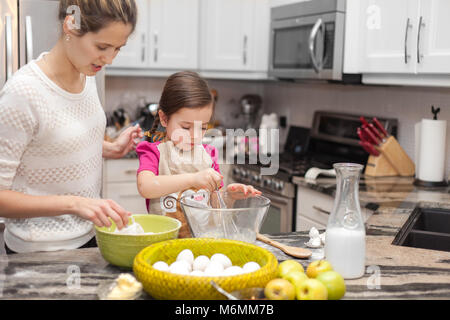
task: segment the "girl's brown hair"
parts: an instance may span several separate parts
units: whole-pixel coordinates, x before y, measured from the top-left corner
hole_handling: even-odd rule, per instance
[[[134,31],[137,21],[137,8],[135,0],[60,0],[59,19],[62,23],[68,15],[74,15],[79,14],[80,16],[78,20],[79,24],[76,31],[81,36],[82,36],[89,32],[97,32],[112,22],[121,22],[132,25],[132,30]]]
[[[200,77],[196,72],[184,71],[182,72],[176,73],[169,77],[165,84],[159,104],[158,112],[161,109],[168,118],[183,108],[200,108],[205,107],[213,103],[214,99],[210,89],[206,81]],[[149,138],[156,132],[160,124],[159,113],[155,119],[153,126],[148,135]],[[151,141],[151,139],[146,140]]]

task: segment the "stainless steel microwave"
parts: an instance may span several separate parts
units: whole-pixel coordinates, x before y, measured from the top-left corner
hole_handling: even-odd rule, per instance
[[[271,8],[271,23],[269,75],[275,78],[284,79],[298,79],[343,80],[344,39],[345,33],[345,0],[312,0]]]

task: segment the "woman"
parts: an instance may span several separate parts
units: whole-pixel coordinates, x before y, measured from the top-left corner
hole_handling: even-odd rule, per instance
[[[100,226],[110,226],[109,217],[121,228],[127,224],[130,213],[113,201],[100,199],[102,171],[102,158],[121,158],[135,147],[142,135],[140,127],[134,127],[127,130],[113,143],[103,142],[106,123],[106,118],[97,94],[95,76],[105,65],[111,63],[136,26],[137,10],[134,0],[61,0],[59,17],[62,24],[62,36],[50,52],[42,53],[40,57],[20,69],[4,87],[0,95],[0,216],[6,217],[5,240],[7,252],[28,252],[65,250],[95,245],[93,224]],[[75,13],[74,17],[66,12]]]

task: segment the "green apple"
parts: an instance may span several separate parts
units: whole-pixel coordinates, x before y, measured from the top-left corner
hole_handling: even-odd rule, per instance
[[[284,278],[285,279],[292,283],[295,287],[297,289],[304,281],[308,279],[307,275],[304,273],[297,270],[292,270],[294,271],[290,271]]]
[[[280,278],[284,278],[289,272],[296,270],[304,273],[304,269],[302,265],[298,262],[294,260],[285,260],[278,265],[278,275]]]
[[[333,270],[332,265],[326,260],[316,260],[318,261],[311,262],[308,266],[306,272],[306,273],[309,278],[316,278],[318,274],[324,272]]]
[[[328,300],[338,300],[342,298],[345,294],[346,290],[346,286],[343,278],[340,274],[335,271],[327,271],[319,274],[316,278],[319,281],[324,284],[327,289],[328,293]]]
[[[327,289],[323,283],[315,279],[307,279],[298,287],[296,291],[296,295],[298,300],[327,300],[328,294]]]
[[[296,290],[293,284],[288,281],[284,279],[278,279],[274,279],[269,282],[266,286],[264,292],[266,297],[270,300],[294,300],[296,296]]]

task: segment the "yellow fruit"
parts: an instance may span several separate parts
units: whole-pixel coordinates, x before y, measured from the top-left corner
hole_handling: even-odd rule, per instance
[[[304,269],[302,265],[298,262],[294,260],[286,260],[282,262],[281,262],[278,267],[278,275],[279,277],[284,278],[289,272],[294,271],[299,271],[304,273]]]
[[[309,279],[305,281],[304,281],[296,291],[298,301],[299,300],[327,300],[328,294],[327,289],[324,284],[319,281],[315,279]]]
[[[311,262],[308,266],[306,272],[307,276],[310,278],[316,278],[320,273],[333,270],[332,265],[326,260],[316,260],[318,261]]]
[[[294,300],[296,296],[296,290],[293,284],[288,281],[284,279],[272,279],[266,286],[264,292],[266,297],[271,300]]]

